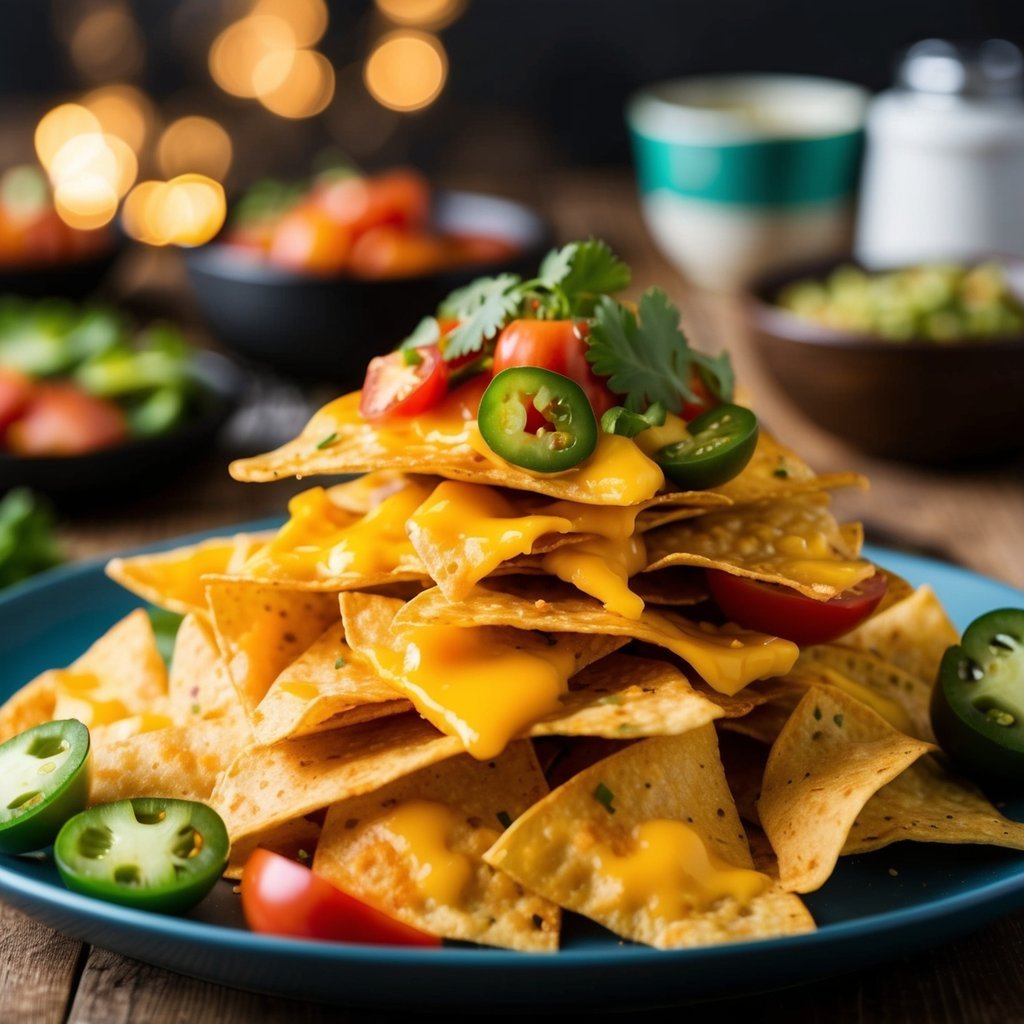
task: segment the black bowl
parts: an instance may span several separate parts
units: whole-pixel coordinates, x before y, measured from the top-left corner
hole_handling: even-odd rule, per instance
[[[869,454],[926,464],[940,465],[993,460],[1024,449],[1024,335],[989,340],[967,339],[940,342],[924,339],[898,341],[835,330],[794,315],[773,302],[785,285],[805,278],[823,279],[840,263],[818,264],[760,280],[748,295],[747,310],[758,356],[782,393],[812,422]],[[1013,284],[1024,274],[1024,261],[1001,260]]]
[[[450,291],[481,276],[507,271],[531,276],[551,242],[551,233],[542,218],[528,207],[506,199],[467,192],[441,192],[434,201],[433,224],[442,231],[489,236],[504,240],[516,246],[516,255],[501,263],[480,264],[417,277],[369,282],[341,276],[326,278],[303,275],[240,256],[236,249],[216,242],[186,252],[185,260],[194,293],[212,332],[227,348],[299,379],[326,381],[349,389],[360,385],[369,358],[390,349],[407,336],[423,316],[431,314]]]
[[[112,239],[108,247],[83,259],[72,261],[0,268],[0,294],[9,294],[32,298],[57,297],[78,300],[86,298],[96,291],[111,269],[122,248],[118,241]]]
[[[197,354],[193,364],[198,390],[197,406],[193,414],[168,433],[148,438],[134,439],[110,448],[74,456],[31,457],[0,453],[0,495],[13,487],[25,486],[50,497],[63,509],[100,506],[159,489],[191,464],[210,455],[213,440],[237,406],[243,394],[245,375],[231,360],[211,352],[204,351]]]

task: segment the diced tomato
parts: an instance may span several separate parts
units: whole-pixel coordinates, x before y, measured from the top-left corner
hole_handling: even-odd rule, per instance
[[[588,324],[584,321],[519,319],[511,322],[500,333],[495,349],[493,367],[494,375],[512,366],[534,366],[554,371],[573,380],[583,388],[598,419],[610,408],[618,403],[618,399],[609,389],[605,380],[597,376],[586,359]]]
[[[450,238],[453,262],[461,264],[488,263],[496,263],[506,261],[516,255],[518,248],[515,244],[505,239],[491,236],[457,235]]]
[[[447,392],[448,368],[436,344],[397,351],[373,358],[368,365],[360,403],[360,412],[365,419],[375,421],[395,417],[406,417],[416,415],[437,405]]]
[[[333,274],[342,271],[347,265],[352,239],[352,230],[333,220],[321,209],[311,204],[304,204],[287,212],[274,229],[269,252],[270,261],[293,270],[315,274]]]
[[[696,397],[684,402],[679,415],[684,421],[689,422],[709,409],[719,404],[719,400],[713,395],[707,385],[697,372],[693,370],[689,383],[690,389]]]
[[[8,426],[22,415],[28,406],[33,394],[35,385],[32,379],[20,371],[12,367],[0,366],[0,437],[1,439]]]
[[[388,279],[430,274],[451,265],[453,256],[450,244],[443,236],[420,230],[416,231],[393,225],[370,228],[359,236],[353,245],[348,267],[355,276],[370,279]]]
[[[241,903],[247,924],[253,931],[304,939],[392,945],[440,946],[439,939],[391,917],[335,887],[302,864],[265,849],[257,849],[246,862],[241,881]]]
[[[38,384],[23,415],[8,427],[6,437],[8,447],[14,454],[34,456],[75,455],[116,445],[128,437],[127,421],[122,411],[113,403],[93,396],[66,382],[47,382]]]
[[[370,178],[353,177],[340,179],[321,186],[315,190],[312,201],[335,222],[345,226],[356,236],[372,228],[386,225],[419,228],[427,224],[430,214],[430,190],[427,181],[418,173],[410,169],[398,169]]]
[[[869,616],[879,604],[887,589],[887,578],[879,572],[828,601],[815,600],[784,586],[746,578],[716,570],[709,570],[706,575],[712,596],[723,613],[732,621],[744,627],[788,639],[802,647],[832,641],[852,630]]]

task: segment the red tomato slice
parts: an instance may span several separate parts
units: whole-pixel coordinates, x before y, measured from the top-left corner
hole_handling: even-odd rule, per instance
[[[493,369],[494,374],[513,366],[534,366],[554,371],[573,380],[583,388],[598,420],[605,411],[618,403],[618,398],[608,389],[606,381],[595,374],[586,359],[588,325],[585,321],[520,319],[512,321],[499,334],[494,354]]]
[[[432,345],[405,350],[398,350],[385,355],[374,357],[369,363],[363,385],[360,409],[363,418],[372,421],[395,417],[413,416],[430,409],[441,401],[447,390],[448,368],[437,345]]]
[[[256,932],[306,939],[392,945],[440,946],[439,939],[393,918],[338,889],[303,865],[266,849],[256,849],[247,862],[241,878],[241,901],[244,915],[249,928]]]
[[[828,601],[814,600],[784,586],[745,578],[717,570],[708,570],[706,575],[712,596],[726,617],[741,626],[791,640],[802,647],[832,641],[855,628],[875,610],[887,590],[887,578],[880,572]]]
[[[425,179],[415,171],[408,169],[397,169],[371,178],[345,178],[318,187],[313,194],[313,201],[336,223],[347,226],[355,237],[370,228],[386,225],[397,225],[407,227],[422,227],[428,222],[430,214],[430,189]]]
[[[351,230],[333,221],[321,210],[311,205],[302,205],[286,213],[274,229],[269,251],[269,259],[274,263],[300,272],[316,274],[336,274],[346,267],[351,247]]]
[[[127,420],[120,408],[108,401],[88,394],[71,384],[63,382],[38,384],[30,402],[22,416],[9,426],[6,437],[9,450],[18,455],[41,456],[74,455],[109,447],[126,440],[128,436]]]
[[[693,371],[689,383],[690,390],[696,396],[694,400],[685,401],[680,412],[680,416],[684,421],[689,422],[707,410],[719,404],[719,400],[715,397],[698,373]]]
[[[0,438],[9,425],[21,416],[29,405],[34,389],[34,384],[31,378],[22,372],[11,367],[0,366]]]

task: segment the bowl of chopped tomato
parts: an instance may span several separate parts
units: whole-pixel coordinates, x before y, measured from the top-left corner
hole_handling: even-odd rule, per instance
[[[369,358],[391,348],[413,330],[423,309],[433,308],[450,291],[477,278],[505,271],[522,272],[535,265],[551,239],[544,219],[524,205],[496,196],[465,192],[433,192],[417,172],[398,169],[372,178],[349,176],[320,178],[298,191],[270,183],[250,192],[237,204],[238,212],[215,242],[185,253],[193,292],[212,332],[226,347],[250,359],[300,379],[326,380],[348,386],[357,385]]]
[[[119,310],[103,306],[80,307],[65,300],[0,298],[0,492],[23,485],[63,501],[86,499],[93,505],[165,480],[209,443],[236,405],[242,386],[242,373],[227,358],[192,347],[174,325],[155,323],[139,328]]]
[[[1024,389],[1024,260],[1003,258],[867,271],[849,260],[816,264],[768,276],[754,286],[746,302],[756,353],[779,389],[808,420],[856,448],[873,455],[924,464],[949,465],[996,460],[1024,450],[1020,396]]]

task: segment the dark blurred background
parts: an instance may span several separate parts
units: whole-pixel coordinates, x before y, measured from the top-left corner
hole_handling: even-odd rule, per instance
[[[235,181],[267,173],[304,170],[311,155],[327,146],[338,147],[368,168],[409,160],[438,175],[450,172],[515,174],[570,164],[585,166],[627,165],[629,156],[622,111],[624,99],[641,84],[676,75],[742,70],[811,73],[853,80],[878,91],[890,82],[895,54],[917,39],[933,36],[970,40],[999,36],[1024,44],[1024,3],[1015,0],[834,3],[817,0],[722,0],[709,4],[670,0],[633,0],[629,4],[582,0],[332,0],[328,27],[316,45],[337,72],[333,99],[320,116],[304,120],[275,119],[250,100],[229,96],[213,82],[208,62],[211,44],[227,24],[251,11],[252,4],[229,0],[23,0],[2,5],[6,23],[0,38],[0,94],[7,106],[31,107],[37,117],[55,100],[112,82],[133,82],[154,100],[165,119],[185,113],[210,115],[228,128],[245,162],[232,170]],[[364,79],[364,64],[380,40],[395,30],[428,33],[448,66],[440,95],[421,110],[398,113],[370,97]]]

